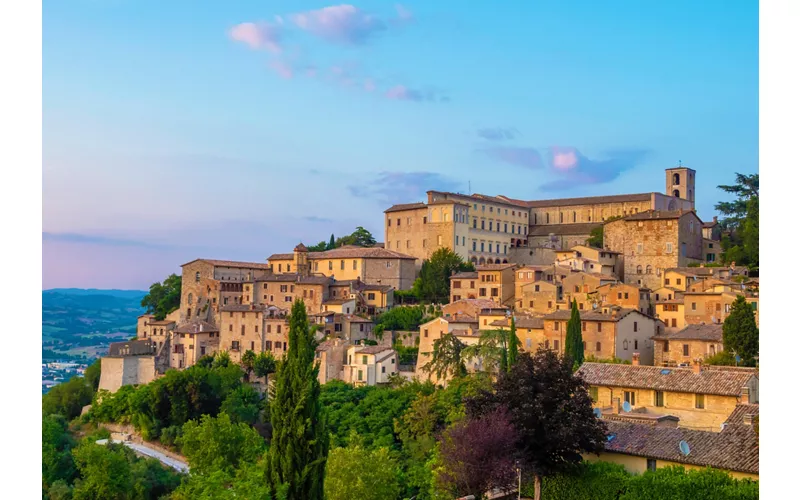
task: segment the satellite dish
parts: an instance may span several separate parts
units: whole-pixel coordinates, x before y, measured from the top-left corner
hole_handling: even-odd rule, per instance
[[[741,362],[741,357],[737,354],[735,357],[735,361],[738,363]]]
[[[631,411],[631,404],[627,401],[625,401],[622,406],[623,411],[626,412],[626,413]]]
[[[598,418],[600,418],[602,414],[602,412],[600,408],[595,408],[593,411],[594,415]]]
[[[607,441],[610,442],[617,436],[614,434],[609,434],[607,437]]]
[[[688,444],[685,440],[681,440],[683,441],[680,441],[679,446],[680,451],[683,455],[688,456],[690,452],[690,448]]]

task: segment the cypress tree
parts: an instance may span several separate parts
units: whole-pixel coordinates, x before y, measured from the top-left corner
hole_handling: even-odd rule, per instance
[[[315,344],[313,332],[309,327],[304,301],[296,300],[292,307],[289,323],[289,349],[284,358],[278,363],[270,406],[272,437],[267,457],[267,478],[275,497],[286,500],[322,500],[326,458],[328,451],[328,433],[320,399],[320,385],[318,379],[319,366],[315,361]]]
[[[570,320],[567,325],[567,333],[565,343],[565,355],[569,355],[574,364],[578,367],[583,363],[584,359],[583,341],[582,338],[580,313],[579,313],[576,300],[573,299],[571,314]]]
[[[331,234],[331,236],[328,244],[326,248],[326,250],[331,250],[335,248],[335,241],[334,234]]]
[[[510,371],[514,364],[516,363],[519,351],[519,340],[516,334],[515,318],[512,313],[510,324],[510,329],[508,343],[508,370]]]
[[[731,309],[730,315],[725,319],[723,326],[723,344],[725,349],[731,352],[734,352],[742,358],[742,362],[746,365],[754,365],[754,357],[758,355],[759,349],[759,332],[756,324],[753,310],[751,305],[747,303],[744,296],[739,295],[733,303]]]

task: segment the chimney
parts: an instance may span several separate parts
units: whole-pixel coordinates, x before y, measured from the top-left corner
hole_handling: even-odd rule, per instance
[[[700,359],[694,359],[692,365],[692,369],[695,374],[700,374],[702,371],[702,364]]]
[[[620,413],[620,398],[617,397],[612,399],[612,414],[616,414],[615,415]]]
[[[753,421],[754,415],[752,414],[745,414],[743,420],[744,425],[751,426],[753,425]]]
[[[636,352],[635,351],[632,355],[632,365],[635,366],[639,366],[640,364],[640,353]]]
[[[745,386],[741,388],[741,403],[744,404],[751,404],[750,397],[750,391],[749,387]]]

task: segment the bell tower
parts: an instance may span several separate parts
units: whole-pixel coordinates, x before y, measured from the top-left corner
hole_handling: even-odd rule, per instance
[[[675,167],[666,169],[666,195],[690,201],[694,207],[695,198],[695,170],[683,166],[679,160],[679,165]]]

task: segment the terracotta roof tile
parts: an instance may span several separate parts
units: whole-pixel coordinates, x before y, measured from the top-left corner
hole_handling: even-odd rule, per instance
[[[366,258],[395,259],[403,259],[416,260],[415,257],[390,250],[382,248],[370,247],[344,246],[339,248],[322,252],[313,252],[309,254],[308,260],[327,259]]]
[[[732,426],[721,432],[713,432],[676,428],[610,421],[606,423],[609,433],[613,438],[605,444],[606,451],[695,465],[712,467],[725,470],[759,474],[759,438],[750,426]],[[680,441],[686,441],[691,452],[684,456],[679,447]]]
[[[640,193],[636,194],[629,194],[617,195],[567,198],[544,200],[538,200],[525,202],[528,207],[536,208],[562,206],[587,205],[606,203],[633,202],[638,201],[650,201],[652,193]]]
[[[465,272],[461,272],[455,273],[451,275],[450,279],[477,279],[478,275],[477,271],[473,272],[467,271]]]
[[[729,396],[740,396],[742,387],[755,375],[751,372],[740,372],[703,369],[698,375],[690,368],[665,368],[653,366],[641,366],[601,363],[584,363],[577,372],[591,385],[616,387],[625,387],[677,392]]]
[[[398,204],[394,205],[383,212],[388,213],[392,212],[408,210],[413,209],[418,209],[425,208],[428,206],[422,202],[416,202],[418,203]]]
[[[277,253],[270,255],[267,259],[268,261],[281,260],[293,260],[295,256],[291,253]]]
[[[236,261],[219,260],[198,258],[181,266],[182,267],[200,261],[208,263],[214,266],[225,267],[252,269],[266,270],[270,269],[269,264],[265,263],[242,262]]]
[[[181,324],[176,327],[174,331],[176,333],[187,333],[194,334],[203,333],[218,332],[219,330],[217,327],[205,321],[195,319]]]
[[[483,271],[491,271],[504,270],[510,268],[516,267],[516,264],[510,263],[502,263],[500,264],[485,264],[476,266],[476,269],[478,272]]]
[[[689,213],[694,213],[690,210],[676,210],[672,211],[664,210],[650,210],[641,212],[624,217],[624,220],[630,221],[653,220],[659,220],[678,219]]]
[[[732,412],[727,419],[725,423],[731,425],[744,425],[744,419],[745,415],[759,416],[759,404],[737,404]]]
[[[379,354],[383,352],[393,350],[392,346],[386,345],[376,345],[372,346],[367,346],[357,350],[356,352],[359,354]]]
[[[138,340],[122,342],[114,342],[109,345],[109,357],[122,357],[129,356],[152,355],[154,354],[155,345],[150,339],[145,339],[141,340]]]
[[[698,340],[722,343],[722,324],[711,324],[697,324],[689,325],[677,332],[667,332],[653,337],[654,339],[667,340]]]

